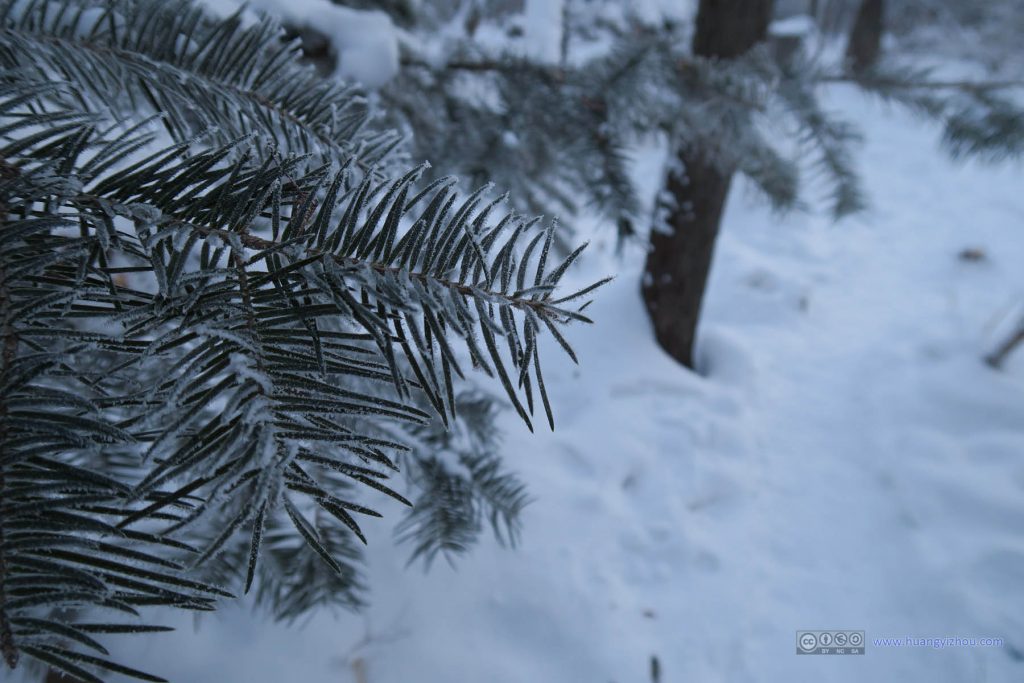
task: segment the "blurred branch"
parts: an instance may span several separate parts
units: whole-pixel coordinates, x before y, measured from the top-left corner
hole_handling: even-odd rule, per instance
[[[932,81],[928,80],[909,82],[900,79],[849,74],[834,74],[821,76],[817,79],[819,83],[851,83],[871,88],[926,89],[930,90],[953,89],[978,92],[1003,89],[1018,88],[1024,87],[1024,80],[1008,80],[978,81],[962,80]]]
[[[985,357],[985,362],[994,368],[1000,368],[1006,359],[1013,350],[1024,342],[1024,320],[1022,320],[1019,325],[1017,330],[998,348],[990,354]]]
[[[983,91],[1016,88],[1024,88],[1024,80],[1012,79],[980,81],[964,80],[924,80],[911,82],[902,79],[866,74],[840,73],[838,74],[822,74],[815,79],[820,83],[851,83],[874,88],[931,89],[953,89]],[[403,57],[401,65],[435,71],[498,72],[518,72],[523,67],[519,61],[501,61],[489,59],[474,60],[456,59],[439,65],[409,57]],[[531,63],[531,68],[544,72],[559,81],[564,80],[567,71],[561,67],[546,67]],[[680,72],[684,72],[696,67],[696,61],[679,56],[676,60]]]

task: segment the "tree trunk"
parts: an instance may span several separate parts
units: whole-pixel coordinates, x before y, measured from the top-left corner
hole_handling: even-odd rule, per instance
[[[881,39],[883,31],[884,0],[862,0],[847,46],[846,57],[847,64],[853,73],[862,73],[874,66],[878,59],[881,48]]]
[[[680,148],[676,153],[679,162],[665,179],[665,190],[672,199],[672,208],[667,217],[667,232],[652,230],[642,289],[643,297],[659,344],[672,356],[687,367],[694,368],[693,346],[703,298],[723,210],[731,182],[731,174],[703,159],[699,151]],[[766,38],[774,0],[701,0],[698,11],[692,50],[696,55],[726,59],[738,57]]]

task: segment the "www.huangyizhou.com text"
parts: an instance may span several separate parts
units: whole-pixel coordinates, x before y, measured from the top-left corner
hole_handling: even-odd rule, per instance
[[[948,637],[901,637],[891,638],[885,637],[872,639],[873,644],[877,647],[899,648],[904,647],[931,648],[935,649],[952,648],[991,647],[1002,647],[1005,639],[997,637],[972,637],[950,636]]]

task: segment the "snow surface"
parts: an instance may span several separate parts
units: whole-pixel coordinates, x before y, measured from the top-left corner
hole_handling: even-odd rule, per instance
[[[528,483],[535,502],[525,511],[522,547],[507,551],[488,539],[452,568],[440,562],[428,574],[404,567],[408,551],[388,541],[397,506],[376,526],[367,522],[372,606],[361,616],[318,614],[300,627],[270,624],[236,604],[192,627],[188,616],[166,615],[181,628],[173,634],[114,640],[115,656],[175,681],[272,683],[649,682],[650,657],[658,656],[663,682],[1016,681],[1024,673],[1024,351],[996,373],[979,359],[998,342],[995,330],[1010,308],[1024,297],[1024,205],[1021,168],[953,165],[937,149],[937,131],[841,86],[829,91],[829,104],[862,124],[867,142],[859,157],[874,209],[838,226],[816,215],[773,216],[741,183],[730,200],[712,277],[699,351],[702,376],[677,366],[655,346],[637,294],[642,253],[613,260],[610,229],[576,280],[620,271],[592,308],[597,327],[570,330],[582,363],[578,369],[549,348],[546,375],[556,412],[557,432],[529,435],[509,410],[505,455]],[[865,656],[796,656],[795,631],[807,628],[854,628],[868,632]],[[873,645],[875,637],[1005,637],[1002,648],[886,648]],[[651,152],[638,160],[637,174],[656,184],[661,156]],[[966,247],[981,249],[986,258],[968,263],[957,256]]]
[[[369,88],[377,88],[391,80],[397,73],[399,66],[398,36],[390,17],[382,11],[357,10],[332,3],[328,0],[203,0],[205,5],[223,17],[244,7],[265,12],[286,22],[314,28],[328,36],[338,55],[337,75],[343,79],[360,83]]]
[[[769,27],[769,34],[778,37],[797,37],[806,36],[812,34],[816,31],[817,27],[814,17],[804,14],[800,14],[773,21]]]
[[[563,0],[525,0],[524,16],[525,34],[525,51],[537,60],[544,63],[554,63],[559,61],[561,49],[561,41],[563,30]]]

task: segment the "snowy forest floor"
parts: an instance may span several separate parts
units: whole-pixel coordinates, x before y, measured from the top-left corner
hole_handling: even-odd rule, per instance
[[[404,566],[409,549],[387,541],[399,509],[387,509],[389,520],[368,528],[371,607],[362,615],[321,615],[293,627],[270,624],[238,605],[193,626],[178,615],[175,634],[117,641],[123,660],[177,681],[416,683],[647,683],[652,655],[659,660],[662,683],[833,681],[1008,681],[1024,679],[1024,351],[997,373],[980,360],[997,342],[996,324],[1024,294],[1024,196],[1020,166],[954,165],[939,152],[934,128],[838,87],[827,101],[862,126],[867,139],[859,157],[873,209],[838,225],[815,213],[775,217],[740,184],[733,191],[718,249],[701,334],[701,376],[675,365],[654,343],[639,299],[640,250],[628,251],[622,262],[596,249],[580,278],[619,271],[591,309],[597,326],[569,330],[582,362],[579,369],[549,353],[548,379],[558,427],[554,433],[528,434],[509,411],[504,456],[531,488],[521,547],[508,551],[488,538],[452,568],[439,561],[428,574]],[[796,656],[795,631],[809,628],[866,630],[865,656]],[[875,638],[1006,638],[996,647],[882,647]],[[985,254],[973,262],[957,257],[968,246]],[[657,179],[654,156],[637,169]]]

